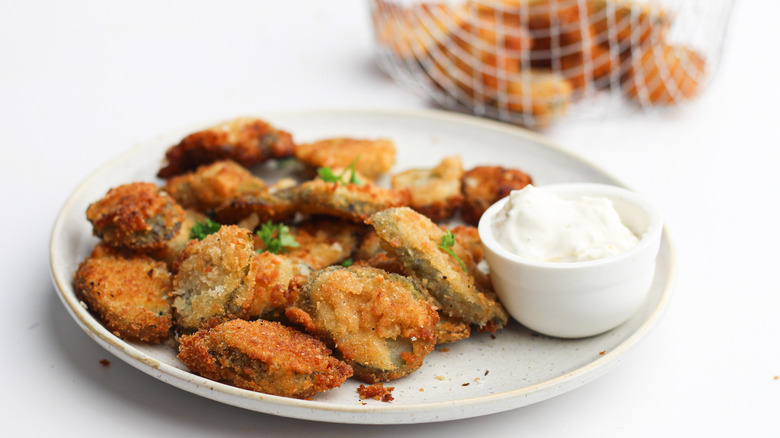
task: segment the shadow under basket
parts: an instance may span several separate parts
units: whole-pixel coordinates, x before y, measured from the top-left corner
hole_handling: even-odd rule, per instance
[[[720,61],[734,0],[485,0],[428,2],[373,0],[371,10],[376,39],[377,60],[382,70],[403,86],[431,99],[444,108],[497,119],[533,128],[543,127],[562,117],[589,117],[627,111],[654,111],[682,105],[699,95],[710,80]]]

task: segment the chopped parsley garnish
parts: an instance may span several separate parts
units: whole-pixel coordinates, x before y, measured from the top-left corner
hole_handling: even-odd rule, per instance
[[[357,175],[355,167],[356,163],[361,156],[357,156],[340,174],[336,175],[330,167],[322,167],[317,170],[318,174],[321,179],[326,182],[339,183],[343,185],[351,184],[362,185],[363,183]],[[349,172],[349,177],[345,182],[344,178]]]
[[[441,249],[448,253],[458,261],[463,270],[467,272],[466,266],[463,262],[457,255],[452,248],[455,243],[455,238],[453,234],[450,230],[447,230],[443,236],[441,237],[440,242],[437,246]]]
[[[344,267],[348,267],[353,265],[354,263],[352,259],[350,258],[348,258],[343,261],[342,260],[341,266]]]
[[[207,236],[216,232],[221,228],[221,224],[215,222],[208,218],[204,221],[200,221],[196,222],[190,230],[190,239],[194,239],[203,240]]]
[[[293,235],[289,234],[289,227],[281,223],[275,224],[269,221],[261,225],[263,226],[256,233],[261,239],[265,246],[265,250],[274,254],[277,254],[286,248],[295,248],[299,246]],[[258,250],[258,252],[263,252],[262,250]]]

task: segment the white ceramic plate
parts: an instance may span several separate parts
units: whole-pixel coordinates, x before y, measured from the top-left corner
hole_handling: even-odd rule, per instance
[[[581,340],[561,340],[535,334],[515,323],[495,335],[476,334],[467,340],[447,346],[449,352],[438,349],[429,355],[421,369],[409,376],[392,382],[394,401],[387,403],[371,400],[361,402],[356,391],[359,382],[350,380],[337,389],[317,396],[312,400],[296,400],[247,391],[205,379],[190,373],[175,357],[175,350],[165,345],[153,346],[121,340],[105,329],[76,298],[72,284],[72,274],[97,242],[85,217],[87,206],[104,195],[109,188],[132,181],[160,181],[154,178],[166,149],[187,134],[208,126],[195,126],[148,142],[100,168],[80,185],[66,202],[55,223],[51,237],[50,260],[54,282],[68,311],[89,336],[114,355],[159,380],[198,395],[251,410],[282,416],[329,422],[376,424],[392,424],[442,421],[478,416],[517,408],[555,396],[585,384],[616,366],[627,351],[641,339],[660,318],[669,301],[674,277],[674,254],[667,233],[663,237],[654,281],[647,300],[630,320],[606,334]],[[602,170],[552,145],[541,136],[512,126],[468,116],[436,111],[317,111],[261,114],[261,118],[292,133],[296,141],[307,141],[329,137],[344,136],[393,139],[398,149],[396,171],[414,167],[432,167],[445,155],[460,154],[466,168],[484,164],[495,164],[522,169],[531,174],[537,185],[568,182],[595,182],[622,185]]]

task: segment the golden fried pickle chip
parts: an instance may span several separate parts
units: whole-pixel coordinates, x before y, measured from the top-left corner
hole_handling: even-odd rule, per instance
[[[331,351],[320,341],[308,335],[275,322],[260,320],[250,322],[242,320],[230,320],[209,329],[203,329],[191,335],[181,336],[178,358],[192,371],[206,378],[250,390],[284,397],[307,398],[339,386],[353,374],[349,365],[331,356]]]
[[[437,222],[450,218],[461,205],[463,198],[461,191],[461,182],[464,172],[462,162],[459,156],[446,157],[435,167],[428,169],[412,169],[393,175],[391,180],[392,188],[396,190],[408,189],[411,196],[409,206]]]
[[[339,351],[346,362],[352,366],[356,377],[369,383],[391,380],[408,375],[419,368],[436,343],[436,325],[439,316],[424,290],[415,282],[405,277],[369,267],[348,267],[332,266],[315,273],[303,287],[296,303],[287,309],[286,316],[309,332],[319,337]]]
[[[184,210],[169,196],[152,183],[134,182],[113,188],[101,199],[89,206],[86,212],[87,219],[93,224],[93,233],[109,245],[137,249],[149,249],[159,247],[171,239],[179,232],[186,215]]]
[[[371,184],[359,185],[350,183],[345,185],[337,182],[327,182],[320,180],[310,180],[295,188],[297,210],[302,214],[323,215],[337,217],[358,223],[362,223],[375,212],[392,207],[408,205],[410,198],[408,190],[397,190],[387,189]]]
[[[469,252],[456,241],[450,247],[457,257],[453,256],[441,247],[445,231],[424,216],[407,207],[401,207],[384,210],[373,215],[368,221],[374,228],[382,241],[382,246],[403,263],[409,275],[418,281],[436,301],[440,310],[451,317],[474,324],[485,330],[495,330],[504,326],[508,320],[508,315],[490,288],[490,284],[485,275],[476,266]]]
[[[242,195],[260,192],[266,187],[266,183],[261,179],[255,176],[247,169],[231,160],[223,160],[211,164],[200,166],[197,170],[173,177],[166,182],[164,189],[171,196],[183,207],[193,209],[203,213],[207,213],[223,204],[229,200]]]
[[[333,169],[345,169],[354,163],[354,168],[357,173],[367,178],[371,181],[375,181],[380,175],[387,173],[394,164],[396,151],[394,144],[391,140],[384,139],[374,140],[346,138],[332,138],[304,144],[298,144],[294,146],[294,154],[301,161],[315,168],[326,167]]]
[[[293,141],[290,133],[276,128],[263,120],[251,118],[238,118],[231,121],[188,135],[176,145],[169,148],[165,155],[165,163],[156,176],[165,179],[197,169],[199,166],[221,160],[230,159],[244,166],[251,166],[273,158],[282,158],[291,156],[293,151]]]
[[[233,225],[221,227],[216,233],[208,235],[202,240],[192,240],[181,252],[176,262],[176,271],[173,279],[174,311],[174,323],[184,332],[190,332],[235,318],[247,318],[258,316],[252,312],[256,307],[254,302],[255,272],[251,266],[255,251],[250,231]]]
[[[91,255],[80,264],[74,276],[74,285],[77,296],[86,303],[89,309],[96,314],[106,328],[122,339],[152,343],[159,343],[168,338],[172,327],[172,313],[169,295],[172,289],[171,277],[165,264],[154,260],[147,256],[129,251],[118,250],[100,242]]]
[[[462,216],[466,223],[476,226],[485,210],[498,200],[509,195],[512,190],[518,190],[533,182],[529,175],[517,169],[511,169],[498,166],[478,166],[469,170],[464,174],[462,186],[464,197]]]

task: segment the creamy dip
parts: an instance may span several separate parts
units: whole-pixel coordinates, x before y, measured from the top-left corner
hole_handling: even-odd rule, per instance
[[[507,250],[516,255],[537,261],[554,262],[575,262],[599,259],[620,253],[637,244],[638,238],[622,222],[611,201],[605,197],[582,196],[575,199],[564,199],[529,184],[521,190],[512,191],[507,202],[494,218],[492,224],[492,229],[497,241]]]

